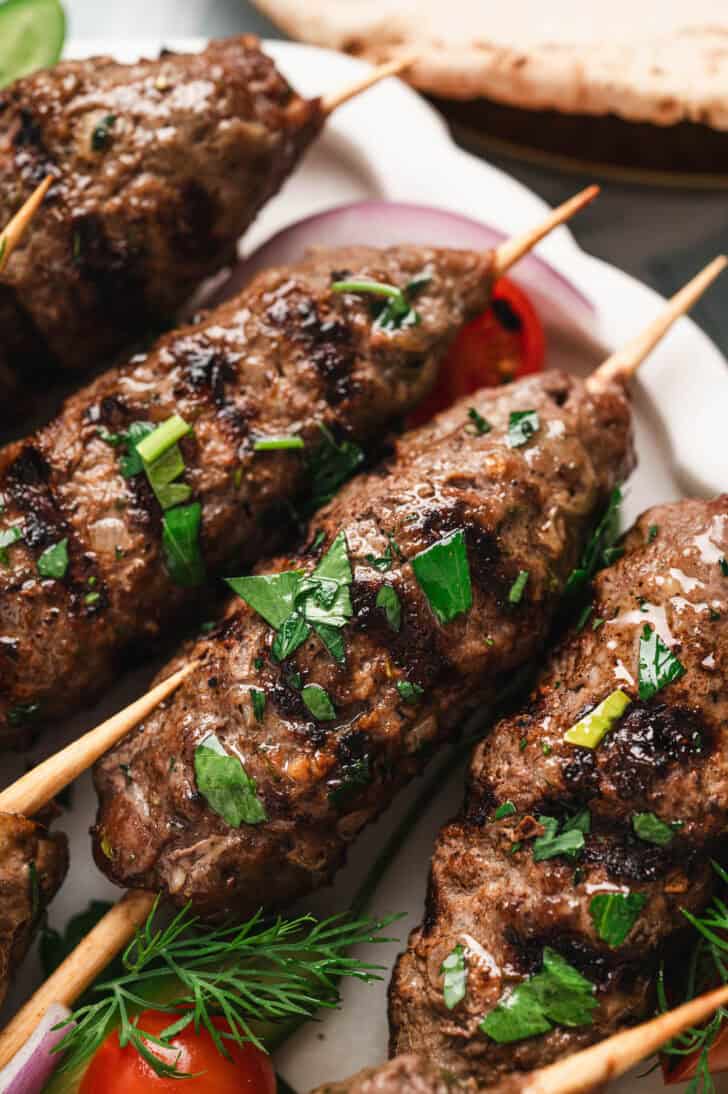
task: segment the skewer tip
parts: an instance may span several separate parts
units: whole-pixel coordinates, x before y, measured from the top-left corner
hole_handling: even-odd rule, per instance
[[[728,257],[721,254],[714,259],[671,298],[658,316],[644,331],[625,346],[613,354],[597,368],[590,378],[589,385],[596,389],[614,381],[626,385],[649,354],[677,320],[690,310],[728,265]]]
[[[377,67],[350,85],[341,90],[323,98],[321,104],[323,115],[327,117],[346,102],[355,97],[387,77],[399,75],[414,64],[418,59],[418,53],[411,52],[402,55]]]
[[[496,249],[493,262],[492,275],[494,279],[503,275],[521,258],[535,247],[537,243],[553,230],[564,223],[596,198],[601,188],[595,184],[585,188],[551,211],[540,224],[521,235],[505,241]]]
[[[37,212],[54,180],[53,175],[48,175],[39,185],[14,216],[0,235],[0,273],[4,270],[11,255],[21,241],[32,220]]]

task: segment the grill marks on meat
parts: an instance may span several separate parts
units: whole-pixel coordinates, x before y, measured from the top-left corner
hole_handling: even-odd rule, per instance
[[[296,95],[250,35],[210,43],[201,54],[172,54],[126,66],[105,58],[65,62],[4,88],[0,125],[0,224],[4,224],[48,172],[57,179],[24,244],[0,277],[0,309],[5,337],[0,370],[18,368],[27,376],[30,363],[46,356],[65,367],[87,368],[170,319],[203,279],[233,259],[236,241],[264,203],[276,192],[319,129],[323,119],[318,101],[306,102]]]
[[[126,480],[120,475],[118,451],[100,438],[100,430],[123,433],[134,420],[158,423],[177,413],[194,426],[194,435],[182,439],[187,481],[203,507],[202,548],[211,574],[234,561],[236,572],[278,543],[283,522],[274,514],[312,488],[306,458],[321,444],[321,424],[333,433],[374,447],[394,422],[430,389],[440,359],[460,327],[487,305],[489,257],[470,253],[401,246],[384,251],[362,248],[317,253],[297,266],[264,272],[239,296],[206,315],[201,321],[161,338],[151,351],[108,373],[69,399],[58,418],[27,441],[7,447],[0,458],[1,527],[24,526],[25,539],[9,549],[9,567],[0,566],[0,636],[15,643],[16,657],[0,675],[0,728],[16,704],[40,704],[43,718],[57,717],[90,700],[107,684],[124,649],[153,639],[195,596],[170,582],[162,557],[159,507],[144,474]],[[343,263],[363,277],[402,285],[426,268],[433,280],[417,301],[421,324],[390,334],[373,327],[366,299],[330,293],[331,272]],[[44,546],[68,536],[71,562],[63,580],[42,581],[37,573],[37,559]],[[331,376],[319,366],[328,331],[333,333],[332,357],[347,346],[347,369],[338,373],[336,397],[331,401]],[[307,451],[254,452],[254,438],[294,433],[303,437]],[[317,315],[315,336],[308,327],[312,311]],[[89,579],[99,596],[88,601]]]
[[[726,829],[728,693],[728,581],[719,562],[728,555],[728,494],[712,501],[686,501],[649,510],[626,537],[624,557],[595,578],[593,619],[604,621],[567,637],[548,662],[526,710],[502,721],[473,754],[464,814],[441,831],[434,854],[425,924],[414,933],[396,968],[389,996],[393,1052],[426,1052],[435,1064],[485,1085],[511,1072],[529,1071],[601,1038],[642,1017],[651,1000],[651,973],[662,950],[686,924],[680,909],[701,910],[711,895],[710,857]],[[554,948],[596,983],[599,1006],[592,1026],[562,1029],[510,1045],[497,1045],[477,1028],[501,995],[538,967],[544,944]],[[587,806],[591,814],[591,831],[577,863],[560,856],[536,864],[528,840],[513,854],[523,817],[545,814],[562,818]],[[648,622],[685,665],[686,674],[645,702],[637,700],[639,638]],[[623,944],[613,950],[598,936],[588,907],[595,892],[615,890],[643,893],[647,901]],[[636,699],[595,751],[564,742],[566,730],[619,686]],[[467,949],[467,997],[451,1012],[444,1007],[440,965],[458,942]],[[631,824],[635,813],[653,813],[677,830],[665,848],[638,839]],[[518,813],[496,823],[493,808],[512,800]]]
[[[0,814],[0,1004],[4,1001],[11,977],[30,946],[35,928],[46,906],[58,890],[67,870],[67,849],[65,835],[50,834],[40,825],[23,817]]]
[[[568,573],[576,561],[593,517],[632,465],[629,411],[621,391],[590,395],[578,380],[552,373],[472,397],[399,442],[386,468],[354,480],[316,517],[311,529],[323,529],[327,546],[340,531],[345,532],[353,574],[354,619],[345,629],[346,665],[338,665],[314,635],[281,667],[270,662],[271,629],[239,600],[225,626],[190,649],[202,665],[142,726],[102,760],[95,771],[100,804],[96,834],[96,861],[119,884],[167,891],[179,904],[189,900],[203,916],[244,915],[261,905],[278,906],[327,881],[342,861],[349,841],[384,808],[475,703],[493,698],[505,672],[524,662],[543,642]],[[228,827],[197,792],[193,764],[196,745],[212,731],[255,780],[270,820],[257,826]],[[437,540],[455,521],[464,529],[473,581],[473,609],[444,626],[438,625],[407,561]],[[336,721],[317,723],[300,705],[290,673],[326,688],[337,711]],[[526,448],[508,448],[505,440],[512,409],[537,409],[542,427]],[[531,575],[521,604],[511,605],[478,570],[491,560],[504,589],[523,568]],[[385,625],[373,591],[386,583],[396,588],[402,604],[401,633]],[[471,404],[494,426],[487,436],[475,437],[466,429]],[[261,723],[253,718],[249,688],[264,688],[269,697]],[[266,563],[264,571],[313,567],[309,555]],[[391,545],[390,534],[399,548],[387,573],[378,572],[366,556],[382,557]],[[419,703],[405,702],[396,686],[406,678],[425,689]]]

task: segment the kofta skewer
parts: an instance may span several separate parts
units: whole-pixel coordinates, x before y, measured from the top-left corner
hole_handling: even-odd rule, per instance
[[[723,985],[637,1026],[612,1035],[608,1039],[529,1074],[512,1074],[487,1087],[478,1087],[472,1079],[459,1080],[449,1075],[444,1080],[442,1069],[430,1059],[410,1054],[396,1057],[378,1067],[369,1067],[347,1079],[324,1084],[310,1094],[409,1094],[415,1088],[419,1094],[475,1094],[478,1090],[492,1094],[581,1094],[596,1089],[622,1076],[632,1067],[656,1053],[669,1041],[707,1020],[722,1006],[728,1005],[728,985]]]
[[[527,707],[500,722],[472,756],[464,811],[440,832],[433,857],[425,926],[414,931],[394,973],[389,1002],[393,1053],[426,1051],[438,1065],[485,1085],[515,1070],[526,1072],[600,1039],[643,1016],[650,1006],[659,958],[689,925],[685,913],[699,914],[709,901],[716,881],[710,858],[720,859],[725,828],[726,724],[728,705],[724,656],[728,639],[728,494],[709,501],[685,500],[647,510],[624,539],[624,555],[595,577],[592,614],[562,642],[546,663]],[[567,978],[578,996],[561,1008],[518,1022],[519,1011],[550,977]],[[463,992],[445,1002],[441,969],[451,953],[463,965]]]
[[[36,368],[89,369],[171,322],[202,282],[235,260],[237,242],[262,207],[275,194],[338,105],[409,64],[410,58],[375,69],[329,98],[306,100],[296,94],[252,35],[211,42],[200,54],[166,53],[154,60],[121,65],[107,57],[65,62],[23,78],[4,89],[0,113],[0,224],[45,175],[54,176],[47,204],[14,267],[0,272],[0,317],[5,334],[0,365],[20,384]]]
[[[67,1003],[73,1002],[76,995],[76,986],[81,970],[85,967],[84,942],[79,947],[68,964],[61,965],[43,987],[16,1016],[0,1037],[0,1062],[7,1061],[27,1038],[50,1001],[62,1000]],[[607,478],[598,489],[602,499],[608,492],[609,486],[626,471],[631,460],[628,412],[619,388],[608,388],[606,393],[599,394],[602,384],[596,383],[597,394],[593,396],[606,412],[606,423],[596,414],[592,427],[599,444],[594,445],[601,453],[601,459],[612,469],[602,468],[602,476]],[[462,408],[452,410],[440,416],[431,426],[419,431],[415,435],[421,438],[419,457],[422,461],[425,481],[431,480],[433,464],[438,467],[436,447],[439,443],[445,443],[461,433],[464,425],[485,435],[486,419],[478,412],[474,415],[465,415]],[[546,420],[555,422],[563,411],[558,404],[568,403],[569,394],[580,387],[578,382],[556,374],[549,377],[526,381],[513,386],[514,391],[520,390],[522,397],[540,392],[548,411],[544,416],[545,433],[551,433]],[[123,911],[116,913],[111,922],[111,929],[119,945],[118,932],[119,919],[129,915],[137,925],[144,921],[156,898],[152,892],[142,893],[129,893],[122,899]],[[473,410],[479,404],[483,410],[489,401],[491,410],[496,409],[493,404],[504,397],[502,392],[481,393],[472,398]],[[380,571],[386,576],[390,563],[395,563],[397,540],[387,540],[382,553],[375,561],[386,560],[387,566]],[[224,626],[214,640],[223,643],[237,640],[235,619],[234,615]],[[408,700],[419,698],[416,681],[401,680],[397,683],[411,683],[411,690],[405,687],[404,692]],[[244,632],[256,625],[250,613],[238,613],[242,618]],[[329,506],[322,518],[336,523],[336,502]],[[583,527],[580,535],[575,535],[576,540],[571,551],[564,550],[576,558],[584,533]],[[680,295],[680,307],[684,312],[692,301],[689,293],[682,291]],[[406,752],[399,756],[402,766],[407,765],[414,772],[418,763],[407,757]],[[353,790],[355,799],[362,786],[361,779],[355,780],[349,790]],[[589,514],[582,514],[580,518],[573,515],[571,519],[587,525]],[[353,746],[355,742],[349,741],[348,750],[353,761],[357,759]],[[94,945],[89,947],[91,960],[98,961],[98,955]],[[629,376],[633,370],[630,362],[624,362],[625,377]],[[570,561],[566,559],[559,559],[559,565],[565,573]],[[674,302],[668,306],[674,321],[678,316]],[[582,466],[574,463],[575,451],[570,451],[569,462],[572,468]],[[421,636],[427,644],[432,636],[432,625],[427,633]],[[371,817],[372,809],[357,822],[359,826]],[[503,467],[495,467],[493,472],[503,479]],[[410,452],[410,462],[418,460],[417,450]],[[655,343],[661,334],[655,329],[657,324],[652,324]],[[713,263],[713,276],[718,275],[720,264]],[[638,352],[645,356],[649,347],[643,345]],[[168,765],[164,773],[164,778],[169,778],[172,773]],[[206,687],[210,687],[212,680],[208,668]],[[116,951],[110,947],[107,954],[109,961]],[[254,902],[259,903],[260,893],[256,888]],[[453,421],[459,415],[465,418],[465,423]],[[614,449],[608,454],[605,447],[611,443]],[[377,812],[383,803],[375,804],[373,812]],[[276,866],[276,871],[285,864],[282,859]],[[458,459],[457,464],[462,472],[462,459]],[[389,469],[390,479],[398,477]],[[704,278],[700,278],[701,286],[705,287]],[[222,905],[218,910],[223,912],[227,909]],[[585,393],[578,398],[590,398]],[[610,439],[610,433],[620,435]],[[205,660],[206,650],[199,660]],[[526,654],[519,649],[519,657]],[[168,750],[166,754],[168,761],[171,754]],[[477,698],[483,698],[482,689]],[[298,818],[303,825],[303,816]],[[557,426],[555,433],[561,432]],[[295,686],[296,681],[288,681]],[[500,456],[507,457],[504,451]],[[342,504],[347,508],[345,499]],[[253,783],[254,793],[257,786]]]
[[[486,308],[493,280],[540,238],[595,196],[591,187],[552,212],[533,230],[487,254],[409,246],[384,249],[356,247],[317,252],[297,264],[263,272],[241,293],[195,323],[163,337],[150,352],[110,371],[71,397],[57,418],[29,438],[0,452],[0,491],[5,506],[0,522],[8,564],[0,568],[0,739],[10,741],[93,700],[112,677],[123,652],[157,638],[196,604],[207,572],[220,573],[234,558],[242,568],[271,549],[290,520],[291,504],[319,504],[364,457],[384,440],[387,430],[428,392],[446,349],[462,325]],[[374,281],[398,294],[375,319],[370,306],[382,297],[338,291],[332,283],[343,275],[366,287]]]

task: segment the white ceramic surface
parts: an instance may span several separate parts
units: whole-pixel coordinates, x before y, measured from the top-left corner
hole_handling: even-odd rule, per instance
[[[297,217],[352,199],[382,198],[436,205],[461,212],[511,233],[525,229],[543,215],[545,204],[505,174],[455,148],[438,116],[411,90],[391,80],[339,110],[301,168],[266,209],[243,243],[246,251]],[[728,477],[725,426],[728,415],[728,371],[717,349],[690,320],[682,320],[644,367],[634,391],[640,465],[629,484],[624,513],[627,522],[649,504],[691,493],[709,494],[725,488]],[[594,330],[565,331],[556,301],[545,302],[550,338],[549,361],[584,370],[611,348],[638,332],[663,304],[655,293],[613,268],[583,253],[564,228],[543,243],[538,252],[591,299],[596,309]],[[320,1081],[342,1077],[386,1054],[385,994],[388,971],[399,947],[393,944],[376,952],[388,969],[380,986],[346,985],[343,1010],[303,1029],[276,1055],[276,1066],[301,1094]],[[458,808],[462,794],[462,772],[458,772],[433,802],[377,893],[375,911],[407,913],[396,932],[402,940],[421,915],[429,859],[437,826]],[[88,776],[74,788],[73,809],[59,821],[71,837],[72,872],[50,911],[50,924],[60,926],[92,897],[112,899],[119,893],[103,880],[91,862],[87,830],[96,807]],[[276,42],[268,45],[285,72],[302,92],[317,93],[340,87],[355,77],[362,66],[348,57],[307,47]],[[306,903],[312,911],[341,911],[380,845],[420,788],[414,785],[376,825],[365,831],[335,885]],[[156,666],[151,665],[120,682],[98,707],[48,733],[32,753],[34,763],[138,694]],[[87,41],[66,53],[113,52],[123,60],[154,51],[162,42],[121,43]],[[31,955],[20,972],[4,1013],[10,1014],[39,981],[38,961]],[[621,1094],[634,1090],[652,1094],[663,1088],[657,1076],[636,1081],[633,1077],[613,1086]],[[23,770],[28,757],[4,758],[3,781],[9,781]],[[728,295],[728,280],[713,291]]]

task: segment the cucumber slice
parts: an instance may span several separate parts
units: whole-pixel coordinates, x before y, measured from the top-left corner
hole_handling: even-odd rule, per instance
[[[60,0],[1,0],[0,5],[0,87],[37,69],[51,66],[59,59],[65,37],[66,25],[65,15]]]

